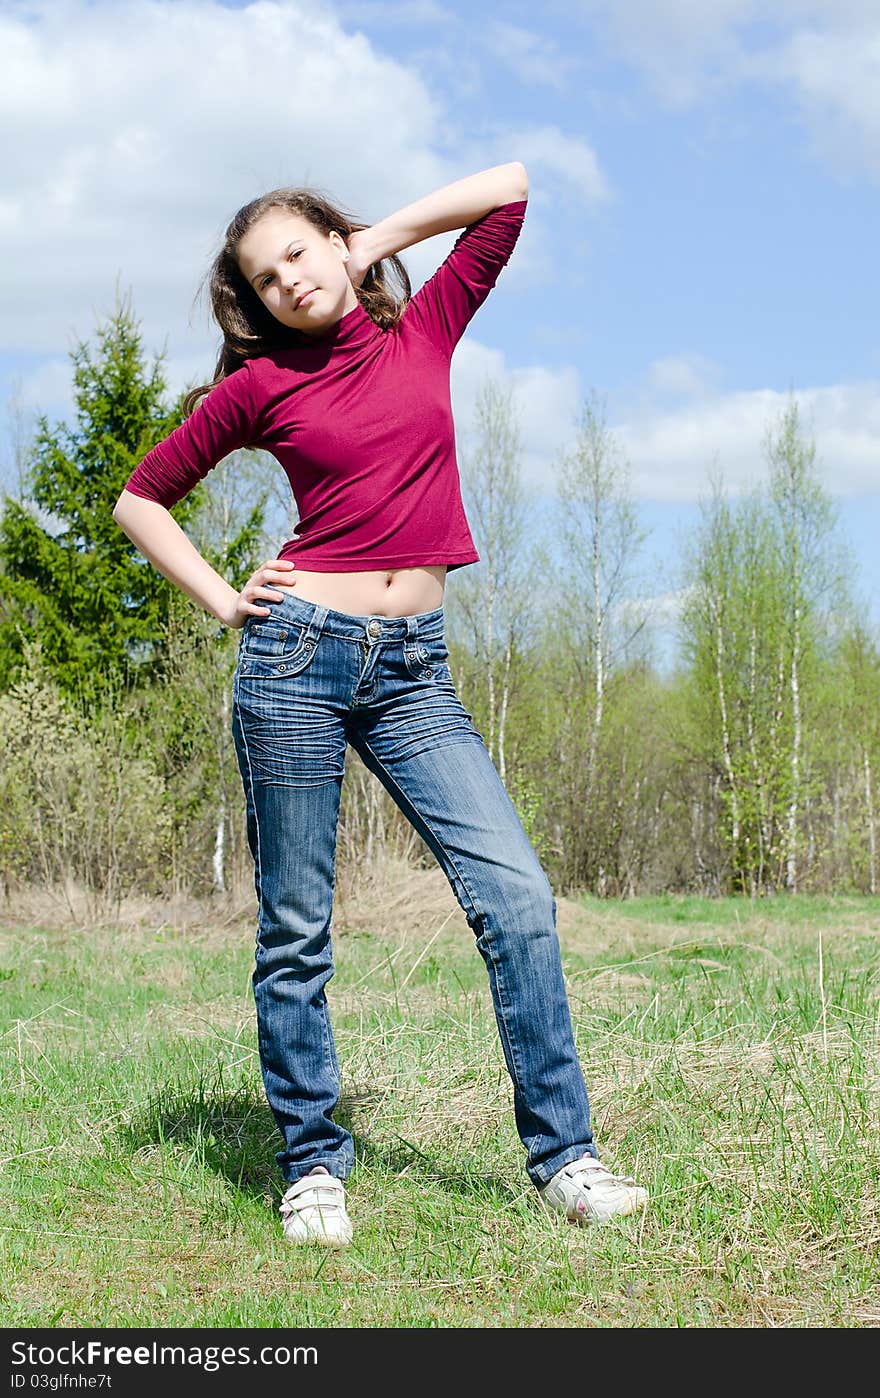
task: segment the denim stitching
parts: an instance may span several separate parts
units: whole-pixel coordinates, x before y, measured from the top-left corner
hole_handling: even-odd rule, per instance
[[[285,597],[283,601],[275,603],[270,617],[266,621],[276,619],[279,623],[287,619],[290,624],[307,628],[311,623],[320,605],[301,598]],[[405,623],[410,619],[406,616],[398,617],[381,617],[376,614],[352,614],[352,623],[376,619],[382,621],[383,625],[391,629],[389,634],[383,635],[382,640],[394,642],[407,639],[406,634],[396,623]],[[424,642],[445,639],[445,629],[442,618],[429,623],[418,619],[432,613],[416,614],[418,640]],[[323,633],[340,640],[358,644],[361,638],[350,630],[338,631],[334,629],[333,609],[325,607],[326,616],[321,629]],[[306,619],[294,610],[292,614],[284,609],[288,600],[300,606],[306,605],[314,609],[312,616]]]
[[[384,762],[364,744],[360,754],[369,759],[368,763],[397,794],[404,808],[413,811],[412,821],[424,835],[440,861],[453,871],[462,895],[459,901],[476,923],[482,922],[484,933],[486,916],[470,887],[469,882],[453,854],[445,848],[434,829],[416,808]],[[486,941],[486,958],[494,976],[498,1008],[498,1019],[515,1087],[520,1094],[523,1090],[521,1065],[511,1039],[509,1024],[511,1005],[505,978],[493,940],[490,936]],[[257,850],[257,880],[260,899],[260,917],[258,921],[258,939],[265,929],[263,847],[255,797],[251,755],[241,715],[241,677],[237,674],[232,697],[238,713],[248,784],[248,796],[252,806]],[[534,1182],[548,1180],[562,1164],[578,1158],[582,1151],[580,1147],[570,1147],[552,1158],[552,1163],[533,1165],[529,1159],[525,1167]],[[340,1081],[339,1067],[333,1065],[327,1035],[332,1033],[329,1024],[329,1009],[325,999],[322,1011],[323,1045],[325,1063],[332,1073],[338,1088]],[[340,635],[326,625],[315,627],[296,620],[308,632],[327,635],[359,645],[360,639],[351,635]],[[382,651],[399,643],[405,647],[413,643],[408,630],[407,635],[386,635],[375,646],[375,651]],[[442,629],[435,634],[422,633],[415,638],[417,647],[422,641],[429,643],[444,638]],[[547,1138],[537,1133],[531,1140],[529,1155],[532,1159]],[[295,1172],[287,1177],[289,1181],[298,1178],[303,1169],[292,1165],[287,1166]],[[347,1160],[348,1152],[343,1152],[336,1160]],[[335,884],[335,852],[332,880]],[[471,740],[482,741],[476,733]],[[343,1175],[337,1164],[335,1172]],[[248,660],[247,653],[238,659]],[[354,742],[352,746],[361,747],[360,743]],[[442,743],[437,746],[446,746],[452,744]]]
[[[470,909],[476,918],[485,920],[485,913],[481,912],[463,874],[450,851],[446,850],[433,830],[385,766],[366,744],[362,744],[365,750],[385,776],[395,787],[430,837],[429,843],[438,850],[448,861],[455,871],[470,902]],[[507,1008],[507,996],[499,994],[499,1008],[502,1012],[499,1016],[513,1069],[514,1086],[522,1093],[522,1078],[504,1012]],[[496,983],[500,992],[502,983],[492,946],[491,939],[487,944],[496,978]]]
[[[258,913],[256,940],[258,944],[263,930],[263,897],[262,850],[256,800],[255,799],[251,760],[247,740],[245,725],[241,715],[240,696],[240,674],[236,674],[233,692],[233,703],[237,713],[239,730],[241,735],[248,775],[248,800],[253,810],[253,814],[257,848],[255,861],[257,882],[258,904]]]
[[[340,1072],[336,1057],[328,1006],[325,989],[322,985],[321,996],[321,1015],[325,1061],[325,1065],[336,1085],[338,1099],[338,1090],[341,1084]],[[334,968],[332,940],[328,930],[327,943],[327,950],[331,968]]]

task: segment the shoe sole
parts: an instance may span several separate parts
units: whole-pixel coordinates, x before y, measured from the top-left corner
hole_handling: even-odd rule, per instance
[[[324,1236],[312,1235],[305,1237],[292,1236],[288,1233],[283,1233],[284,1242],[297,1246],[319,1246],[340,1249],[350,1245],[351,1239],[332,1238]]]
[[[570,1212],[567,1207],[561,1207],[549,1202],[539,1194],[540,1201],[547,1213],[557,1218],[564,1218],[568,1223],[581,1227],[594,1227],[607,1225],[619,1218],[629,1217],[647,1207],[647,1196],[628,1202],[613,1213],[603,1217],[589,1211],[581,1212]]]

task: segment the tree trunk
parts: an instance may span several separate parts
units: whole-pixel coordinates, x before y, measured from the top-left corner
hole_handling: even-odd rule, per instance
[[[877,890],[876,875],[876,840],[875,817],[873,805],[872,780],[871,764],[868,749],[864,746],[863,753],[863,759],[866,807],[868,823],[869,855],[869,887],[872,895],[876,895]]]
[[[797,850],[797,826],[799,795],[801,738],[801,716],[799,676],[800,624],[800,607],[795,590],[794,625],[790,682],[792,705],[793,729],[791,761],[791,794],[787,820],[786,886],[789,892],[796,893],[798,885]],[[800,581],[796,575],[794,589],[799,589]]]

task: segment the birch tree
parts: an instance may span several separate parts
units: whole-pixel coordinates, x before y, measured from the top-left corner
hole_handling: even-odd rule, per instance
[[[606,423],[605,407],[594,392],[584,401],[575,447],[561,458],[557,481],[559,508],[556,535],[561,565],[559,572],[559,612],[571,644],[571,654],[593,696],[593,710],[587,770],[593,781],[603,720],[609,669],[616,660],[623,657],[645,622],[622,608],[637,552],[645,538],[629,489],[629,466]]]
[[[818,668],[830,618],[844,600],[833,532],[833,511],[814,474],[815,446],[803,433],[794,399],[764,437],[770,472],[767,488],[750,492],[734,505],[728,502],[718,481],[704,510],[689,558],[690,598],[682,617],[684,646],[691,665],[691,691],[706,741],[705,759],[719,782],[727,823],[723,838],[730,855],[729,876],[734,886],[752,895],[782,887],[794,893],[802,883],[799,862],[800,825],[809,785],[817,780],[817,771],[809,771],[806,756],[822,745],[815,728],[818,705]]]
[[[776,536],[766,504],[756,492],[732,505],[719,477],[712,482],[712,495],[701,504],[701,519],[689,553],[687,601],[682,614],[683,651],[690,664],[691,697],[697,715],[693,730],[703,741],[698,753],[708,781],[720,793],[726,826],[721,839],[729,858],[728,874],[735,887],[752,894],[767,886],[778,850],[781,789],[780,767],[788,746],[786,727],[789,715],[785,678],[787,671],[786,637],[780,601],[782,592]]]
[[[809,668],[819,605],[830,595],[835,579],[830,565],[829,546],[835,523],[835,510],[819,482],[815,467],[816,443],[804,433],[797,401],[792,396],[776,424],[767,431],[765,450],[770,469],[770,494],[776,514],[789,644],[786,676],[791,710],[791,733],[789,755],[789,797],[786,820],[785,887],[795,893],[799,885],[798,844],[803,781],[804,715],[804,680]]]
[[[860,878],[862,866],[865,890],[875,896],[878,890],[877,773],[880,762],[880,646],[863,622],[855,621],[843,637],[839,653],[840,711],[842,738],[848,749],[851,788],[855,796],[852,814],[857,838],[848,842],[857,852],[856,879]]]
[[[456,581],[454,595],[455,613],[463,619],[469,645],[485,688],[487,746],[503,780],[508,778],[507,734],[511,700],[516,680],[516,663],[528,644],[540,591],[530,573],[531,539],[531,497],[523,482],[521,434],[510,391],[488,376],[483,382],[476,405],[474,448],[460,453],[463,495],[481,562]]]
[[[597,817],[598,768],[610,678],[615,666],[623,662],[645,621],[626,599],[637,555],[645,536],[629,491],[629,465],[607,424],[604,403],[592,392],[582,403],[580,423],[573,448],[562,455],[557,472],[557,505],[555,531],[554,604],[557,634],[568,655],[580,687],[579,703],[587,716],[586,755],[582,799],[588,821]],[[595,869],[596,890],[604,894],[607,874],[602,858]],[[611,823],[620,792],[602,818]]]

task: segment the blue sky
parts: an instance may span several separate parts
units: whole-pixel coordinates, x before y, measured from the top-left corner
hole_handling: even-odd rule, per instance
[[[756,0],[575,0],[567,4],[338,3],[104,0],[0,4],[0,105],[16,133],[0,203],[4,304],[0,365],[2,395],[57,416],[69,408],[67,351],[112,305],[117,279],[131,290],[149,345],[166,346],[174,384],[206,375],[217,340],[204,312],[192,314],[194,292],[227,218],[247,197],[278,183],[317,183],[372,221],[456,178],[507,160],[523,159],[530,175],[530,211],[514,257],[456,353],[452,383],[459,441],[466,445],[479,381],[489,371],[509,384],[521,419],[527,480],[542,489],[574,434],[582,400],[592,389],[603,395],[651,536],[646,553],[655,590],[675,590],[676,537],[694,518],[714,460],[734,490],[762,476],[762,435],[793,390],[815,435],[822,481],[839,502],[842,526],[859,562],[855,586],[880,624],[880,305],[876,252],[880,174],[880,9],[873,0],[776,0],[770,25]],[[454,241],[444,234],[404,253],[415,286],[428,276]]]

